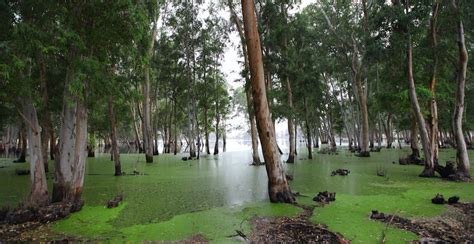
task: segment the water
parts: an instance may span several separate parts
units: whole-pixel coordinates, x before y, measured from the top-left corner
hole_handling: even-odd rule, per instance
[[[86,208],[71,218],[58,222],[54,229],[70,235],[79,235],[85,238],[107,238],[125,240],[131,239],[140,240],[148,236],[147,240],[180,239],[198,231],[212,240],[223,240],[225,232],[230,236],[242,221],[249,232],[249,220],[253,214],[275,215],[295,213],[294,207],[281,207],[268,203],[266,168],[249,166],[252,160],[250,150],[238,151],[229,143],[229,151],[220,155],[203,155],[200,160],[182,161],[181,157],[186,154],[154,156],[154,164],[145,164],[144,155],[134,154],[121,154],[123,171],[129,174],[135,170],[143,174],[114,177],[114,165],[108,154],[99,154],[97,158],[90,158],[87,162],[83,197],[86,203]],[[291,189],[307,196],[298,198],[298,202],[305,204],[312,204],[311,198],[319,191],[329,190],[337,192],[337,201],[328,207],[316,209],[313,221],[325,223],[333,230],[341,233],[360,243],[374,242],[379,237],[368,234],[374,232],[381,231],[385,227],[367,219],[367,213],[374,208],[389,212],[396,212],[407,217],[420,216],[433,216],[442,212],[444,207],[431,205],[428,200],[437,193],[458,194],[465,200],[474,200],[474,188],[472,183],[454,183],[436,179],[424,179],[416,176],[423,170],[421,166],[403,166],[391,163],[408,154],[408,150],[383,149],[381,153],[373,153],[371,158],[359,158],[344,150],[337,155],[322,155],[314,153],[314,160],[306,160],[306,153],[303,149],[297,156],[298,161],[293,165],[284,165],[286,171],[294,176],[294,181],[290,182]],[[0,183],[0,206],[13,206],[27,196],[29,191],[29,176],[15,176],[15,169],[26,169],[28,164],[13,164],[10,159],[0,159]],[[115,212],[111,212],[103,207],[108,200],[113,198],[117,194],[124,194],[126,204]],[[390,238],[394,240],[410,240],[413,236],[399,230],[393,230]],[[330,176],[331,171],[338,168],[345,168],[351,171],[348,177]],[[454,150],[441,150],[440,161],[453,160]],[[194,221],[203,226],[195,227],[190,231],[186,221]],[[384,170],[387,177],[380,177],[376,175],[377,170]],[[94,228],[76,227],[90,222]],[[470,156],[474,159],[474,154],[470,150]],[[47,175],[52,180],[52,172]],[[283,155],[281,159],[286,159],[287,155]],[[211,228],[218,225],[220,229]],[[284,151],[285,143],[281,142]]]

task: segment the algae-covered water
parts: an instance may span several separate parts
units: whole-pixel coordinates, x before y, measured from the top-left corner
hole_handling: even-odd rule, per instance
[[[265,168],[249,166],[251,155],[249,151],[224,153],[218,156],[205,156],[195,161],[181,161],[181,155],[158,155],[153,164],[145,164],[143,155],[133,154],[122,154],[122,169],[129,174],[135,170],[142,174],[119,177],[113,177],[114,167],[108,154],[101,154],[96,158],[88,159],[83,197],[86,203],[81,211],[53,224],[50,231],[87,240],[133,240],[180,240],[199,233],[213,242],[234,242],[229,236],[235,234],[235,230],[242,230],[245,234],[250,234],[250,223],[253,216],[293,216],[301,212],[300,208],[285,204],[270,204],[267,198],[267,184]],[[337,155],[315,155],[314,160],[305,160],[306,154],[302,151],[298,156],[299,160],[293,165],[285,165],[288,172],[294,175],[294,180],[290,184],[293,191],[299,191],[303,196],[296,199],[303,204],[313,204],[311,199],[317,192],[326,190],[337,192],[336,201],[324,207],[315,208],[311,221],[326,224],[330,230],[338,232],[354,243],[379,243],[384,231],[387,243],[403,243],[418,238],[412,233],[388,227],[381,223],[369,220],[368,216],[372,209],[413,218],[420,216],[436,216],[444,211],[446,207],[431,204],[430,199],[438,192],[446,196],[459,195],[463,201],[474,201],[474,183],[455,183],[442,180],[421,178],[417,176],[422,170],[422,166],[403,166],[391,163],[407,154],[407,150],[383,149],[381,153],[373,153],[371,158],[359,158],[344,150]],[[29,191],[29,176],[16,176],[15,169],[27,168],[28,164],[13,164],[10,159],[0,159],[0,206],[13,206],[26,197]],[[118,194],[124,194],[125,200],[117,209],[106,209],[104,204]],[[455,151],[442,149],[439,161],[454,160]],[[331,170],[344,167],[352,172],[347,176],[330,176]],[[385,170],[386,177],[376,176],[377,170]],[[470,157],[474,160],[474,153],[470,150]]]

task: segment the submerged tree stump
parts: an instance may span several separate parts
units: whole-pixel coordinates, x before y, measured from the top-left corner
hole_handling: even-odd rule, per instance
[[[118,195],[113,199],[108,201],[107,204],[107,208],[113,208],[118,207],[118,206],[123,199],[123,196],[122,195]]]
[[[347,176],[350,172],[349,170],[345,169],[338,169],[336,170],[331,172],[331,176],[339,175],[343,176]]]
[[[319,192],[313,199],[313,201],[319,202],[325,204],[327,204],[331,202],[336,200],[336,194],[335,192],[331,192],[326,191],[322,192]]]

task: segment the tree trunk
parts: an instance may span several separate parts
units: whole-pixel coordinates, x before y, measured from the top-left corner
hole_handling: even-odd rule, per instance
[[[42,102],[44,105],[43,117],[41,122],[42,132],[41,139],[41,144],[44,167],[45,172],[49,172],[49,168],[48,161],[49,163],[48,154],[48,143],[52,134],[51,117],[51,113],[48,106],[49,100],[47,85],[45,65],[41,54],[40,53],[38,60],[40,85],[41,97]],[[54,149],[51,147],[51,151]]]
[[[277,146],[274,128],[270,115],[267,98],[265,83],[261,49],[254,8],[254,4],[253,0],[242,0],[242,10],[244,18],[244,26],[249,60],[249,64],[251,76],[251,82],[253,90],[254,109],[257,121],[257,126],[265,160],[268,179],[268,189],[271,202],[278,202],[293,203],[295,199],[288,185],[282,165],[280,156],[277,151]]]
[[[400,134],[400,133],[397,129],[397,140],[399,148],[400,149],[402,149],[401,141]]]
[[[392,146],[393,140],[392,125],[391,127],[392,121],[392,114],[390,113],[388,113],[387,119],[387,123],[385,129],[386,138],[387,142],[387,148],[391,148]]]
[[[295,123],[294,129],[294,133],[295,137],[294,135],[295,151],[295,155],[298,155],[298,147],[297,149],[298,145],[298,125],[299,124]]]
[[[437,19],[440,0],[436,0],[433,6],[433,10],[430,22],[431,45],[433,58],[432,71],[429,87],[431,94],[431,99],[428,105],[430,109],[429,120],[429,135],[431,155],[431,160],[435,165],[438,164],[438,113],[436,97],[435,91],[438,61],[437,50],[437,35],[436,31],[437,27]]]
[[[360,147],[361,151],[360,151],[359,155],[364,157],[368,157],[370,156],[369,147],[369,120],[368,115],[367,100],[362,83],[363,83],[362,77],[360,73],[358,72],[354,74],[356,80],[357,94],[359,103],[359,107],[361,112],[361,127],[360,136],[361,140],[360,143]]]
[[[16,147],[19,152],[18,159],[17,159],[13,162],[22,163],[26,162],[26,158],[27,142],[26,133],[25,129],[26,125],[23,122],[22,125],[20,129],[19,130],[18,137],[18,141],[19,145]]]
[[[456,173],[459,179],[463,181],[468,181],[471,179],[470,172],[470,165],[466,145],[463,134],[462,122],[463,118],[466,78],[468,58],[464,35],[464,29],[459,8],[459,1],[455,0],[452,0],[452,4],[456,11],[458,20],[456,25],[457,33],[457,39],[459,54],[458,58],[457,77],[457,87],[455,95],[455,106],[453,118],[453,127],[454,135],[457,147],[456,146],[457,171]]]
[[[212,154],[210,152],[209,135],[208,117],[208,109],[206,105],[204,108],[204,125],[205,143],[206,151],[207,155],[208,155]]]
[[[56,140],[55,131],[52,127],[50,133],[50,158],[51,160],[55,160],[56,150]]]
[[[63,107],[61,119],[61,126],[59,138],[58,153],[59,154],[55,161],[55,177],[53,185],[53,202],[66,201],[76,203],[81,202],[81,196],[83,188],[86,155],[87,135],[87,111],[85,105],[86,96],[84,88],[84,94],[72,94],[69,88],[70,82],[74,79],[72,71],[68,70],[66,76],[66,81],[64,89]]]
[[[133,105],[132,104],[131,108],[133,123],[135,138],[135,144],[137,152],[140,153],[142,152],[142,147],[140,139],[139,131],[136,119],[136,113]]]
[[[410,144],[411,150],[412,152],[410,156],[411,160],[416,160],[420,159],[420,152],[418,144],[418,143],[417,122],[415,116],[413,116],[411,122]]]
[[[286,162],[289,163],[293,163],[295,162],[295,158],[296,146],[295,147],[294,119],[292,114],[293,110],[293,96],[291,84],[288,74],[285,74],[286,86],[287,94],[287,98],[289,109],[290,114],[287,118],[288,127],[289,141],[289,153],[288,158]],[[287,44],[288,46],[287,34],[288,33],[284,32],[284,47],[286,59],[289,59],[288,55],[288,51]],[[281,5],[281,10],[284,16],[284,22],[285,26],[287,23],[287,8],[283,2]]]
[[[153,56],[153,53],[156,35],[157,35],[157,19],[154,20],[150,38],[150,43],[147,51],[145,55],[149,63],[145,65],[144,71],[145,81],[143,85],[143,89],[144,99],[143,104],[144,130],[143,128],[144,136],[143,134],[144,142],[145,158],[147,163],[153,163],[153,134],[151,122],[151,102],[150,98],[151,88],[150,74],[151,66],[151,60]]]
[[[226,132],[225,123],[224,121],[223,132],[224,130],[223,135],[223,152],[226,152],[226,141],[227,143],[226,136]]]
[[[257,165],[261,164],[261,161],[258,150],[258,141],[257,128],[255,115],[253,112],[252,105],[253,101],[252,97],[251,84],[249,84],[249,86],[246,90],[246,96],[247,100],[248,110],[250,125],[250,129],[252,148],[252,154],[253,164]],[[245,42],[241,45],[245,46]]]
[[[214,149],[214,155],[217,155],[219,152],[219,125],[220,121],[219,110],[219,102],[217,97],[215,104],[216,102],[215,112],[216,110],[216,126],[215,131],[216,137]]]
[[[198,117],[197,118],[198,114],[196,103],[195,101],[193,105],[194,111],[194,117],[195,133],[194,135],[197,140],[197,146],[196,153],[197,159],[199,159],[201,150],[202,142],[200,129]],[[225,141],[225,136],[224,138],[224,143]],[[224,153],[225,151],[225,146],[224,148]]]
[[[314,146],[315,148],[319,148],[319,140],[320,140],[319,136],[319,132],[317,128],[315,129],[314,138],[314,142],[315,140]],[[307,118],[306,117],[307,129],[310,129],[309,119]],[[305,107],[306,112],[304,113],[307,113],[307,107]],[[308,132],[311,133],[311,132],[312,131]],[[307,106],[306,104],[305,106]],[[309,135],[311,135],[310,133]]]
[[[112,148],[112,152],[113,158],[115,165],[115,176],[121,176],[122,174],[120,156],[117,140],[116,123],[115,115],[113,109],[113,97],[109,95],[108,102],[109,121],[110,125],[110,133]]]
[[[43,160],[44,160],[42,147],[41,134],[41,129],[37,117],[37,113],[30,96],[27,96],[22,99],[23,111],[29,144],[30,167],[31,189],[29,200],[29,204],[37,206],[44,206],[49,204],[48,190],[47,185]]]
[[[87,151],[88,152],[87,157],[95,157],[95,147],[96,149],[95,140],[95,134],[96,133],[92,132],[88,135],[93,139],[88,140]]]
[[[247,72],[245,72],[245,82],[246,80],[245,88],[247,107],[248,117],[249,115],[250,128],[252,147],[252,152],[253,164],[259,165],[261,162],[258,151],[258,140],[256,122],[252,107],[253,102],[252,99],[252,87],[250,83],[250,78],[248,73],[249,65],[246,45],[245,40],[245,36],[241,20],[240,20],[235,12],[233,7],[232,0],[228,0],[228,5],[231,13],[232,19],[238,31],[241,43],[242,52],[244,57],[244,66]]]
[[[306,97],[303,97],[304,106],[305,118],[306,134],[308,155],[308,159],[312,159],[312,143],[311,130],[309,124],[308,112],[308,108],[307,104]],[[316,144],[318,144],[319,139],[316,139]],[[316,146],[319,147],[319,146],[320,145]]]
[[[411,38],[410,34],[408,38],[407,53],[407,78],[408,82],[409,90],[408,90],[412,108],[416,121],[418,125],[418,130],[420,134],[422,143],[425,161],[425,167],[423,171],[420,175],[422,177],[434,177],[434,163],[432,160],[430,142],[427,129],[426,128],[425,120],[421,111],[418,100],[415,87],[415,83],[413,75],[413,66],[412,47]]]
[[[173,100],[174,106],[173,105],[174,122],[174,155],[177,155],[178,149],[178,144],[177,137],[178,139],[177,122],[177,110],[176,105],[177,107],[176,100],[176,99]]]

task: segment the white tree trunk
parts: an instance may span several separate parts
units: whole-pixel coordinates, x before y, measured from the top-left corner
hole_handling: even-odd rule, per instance
[[[29,199],[29,204],[39,206],[46,206],[49,202],[48,191],[44,167],[43,157],[43,153],[41,145],[41,129],[38,122],[37,113],[30,96],[26,96],[22,101],[23,111],[29,145],[30,167],[31,191]]]

